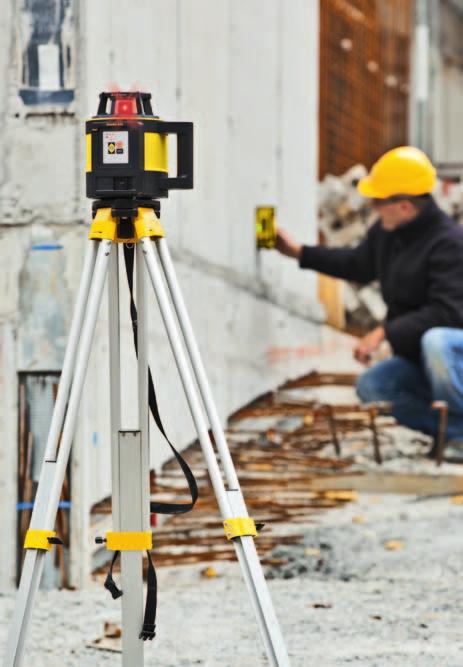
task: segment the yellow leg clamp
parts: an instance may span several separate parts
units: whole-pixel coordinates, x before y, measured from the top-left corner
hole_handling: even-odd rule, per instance
[[[111,208],[102,208],[97,211],[91,226],[88,238],[92,240],[99,239],[106,239],[118,243],[137,243],[142,237],[164,237],[164,231],[160,222],[153,209],[147,208],[139,208],[137,217],[134,220],[135,237],[131,238],[119,238],[117,235],[117,220],[112,215]]]
[[[164,231],[160,222],[153,209],[145,208],[138,208],[138,217],[134,220],[134,224],[137,240],[139,240],[144,237],[164,237]]]
[[[106,549],[114,551],[127,551],[150,550],[152,549],[152,531],[145,531],[143,532],[108,532],[106,535]]]
[[[107,239],[115,242],[117,235],[117,222],[112,216],[110,208],[100,208],[97,212],[95,217],[91,225],[90,232],[88,238],[92,240],[97,239]]]
[[[257,534],[257,530],[256,525],[253,519],[248,517],[243,517],[241,518],[234,518],[226,520],[223,523],[227,539],[232,540],[237,537],[246,536],[250,536],[255,537]]]
[[[53,546],[48,540],[48,538],[53,538],[57,535],[55,531],[39,530],[29,529],[26,534],[25,538],[24,547],[26,549],[33,549],[50,550]]]

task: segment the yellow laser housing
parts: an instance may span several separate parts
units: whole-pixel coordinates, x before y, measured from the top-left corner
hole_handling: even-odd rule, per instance
[[[98,200],[117,199],[155,199],[168,196],[168,191],[174,189],[191,189],[193,185],[193,124],[189,122],[165,121],[153,113],[150,94],[142,92],[102,92],[97,114],[86,122],[86,187],[87,197]],[[177,140],[177,174],[172,176],[168,174],[168,135],[175,135]]]

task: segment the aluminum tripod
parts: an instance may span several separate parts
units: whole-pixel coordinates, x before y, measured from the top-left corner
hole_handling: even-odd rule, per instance
[[[248,516],[242,493],[199,352],[163,231],[153,211],[140,208],[134,226],[136,233],[136,294],[138,313],[138,430],[121,431],[121,406],[119,291],[119,261],[117,229],[118,221],[111,216],[111,209],[101,209],[93,223],[74,312],[29,531],[25,543],[26,553],[3,665],[7,667],[19,667],[23,662],[25,643],[35,597],[39,586],[46,552],[56,540],[53,530],[70,450],[106,276],[109,271],[109,317],[113,531],[106,536],[116,536],[116,546],[120,548],[117,536],[134,536],[144,543],[121,549],[122,615],[122,667],[143,667],[144,642],[138,638],[143,621],[143,589],[142,566],[143,551],[151,541],[150,524],[147,328],[146,289],[149,276],[153,288],[187,399],[228,538],[232,540],[254,610],[270,667],[289,667],[289,658],[254,544],[255,524]],[[222,473],[209,435],[204,409],[209,420],[222,466]]]

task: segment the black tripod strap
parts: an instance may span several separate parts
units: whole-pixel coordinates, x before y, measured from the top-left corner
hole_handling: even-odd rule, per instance
[[[181,514],[186,513],[192,510],[198,498],[198,489],[196,480],[190,468],[185,460],[175,448],[166,433],[160,416],[157,401],[151,370],[148,368],[148,396],[150,411],[159,430],[162,434],[169,445],[178,463],[184,474],[187,481],[191,497],[191,502],[185,503],[169,503],[151,502],[150,507],[151,513],[168,514]],[[133,276],[135,247],[131,244],[124,244],[124,255],[128,285],[130,293],[130,309],[136,354],[138,355],[138,341],[137,337],[138,323],[138,316],[133,291]]]
[[[113,569],[118,557],[119,557],[120,553],[119,551],[115,551],[111,563],[104,585],[104,586],[112,595],[113,599],[117,599],[123,595],[122,591],[118,588],[113,578]]]
[[[145,640],[152,640],[155,636],[155,626],[157,606],[157,578],[151,554],[147,551],[148,562],[147,581],[147,589],[144,618],[142,629],[138,638]],[[116,584],[113,578],[113,569],[121,551],[116,551],[113,556],[108,574],[105,581],[104,586],[111,594],[114,600],[120,598],[123,594]]]
[[[153,562],[149,551],[147,551],[148,562],[147,581],[147,590],[144,619],[142,630],[140,633],[139,638],[145,640],[152,640],[155,636],[155,628],[157,604],[157,578]]]

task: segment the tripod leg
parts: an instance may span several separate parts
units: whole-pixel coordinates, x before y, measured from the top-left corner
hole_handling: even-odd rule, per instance
[[[120,334],[119,297],[119,245],[114,245],[112,249],[108,284],[111,408],[112,510],[113,530],[117,532],[141,532],[150,530],[149,519],[149,503],[150,499],[149,476],[148,397],[147,324],[146,295],[146,272],[141,248],[136,247],[137,334],[138,363],[138,431],[122,431],[121,411]],[[128,551],[122,550],[120,555],[122,596],[121,601],[122,623],[122,667],[142,667],[144,659],[144,642],[140,637],[143,621],[143,554],[141,550]]]
[[[130,447],[124,446],[128,453],[125,466],[123,462],[124,449],[122,439],[120,444],[121,460],[120,488],[121,492],[121,531],[150,531],[149,443],[148,422],[148,374],[146,272],[141,248],[137,244],[136,253],[137,337],[138,413],[138,434],[132,434],[133,441]],[[121,581],[123,593],[122,601],[122,622],[123,632],[122,637],[123,667],[142,667],[144,663],[144,642],[140,637],[143,621],[143,551],[121,551]]]
[[[228,499],[226,495],[220,470],[210,440],[207,427],[202,412],[202,408],[197,395],[195,386],[184,350],[179,336],[169,300],[165,290],[161,273],[154,252],[154,245],[150,238],[144,237],[140,241],[145,258],[148,271],[173,353],[182,383],[184,387],[190,409],[207,465],[214,490],[222,515],[230,516],[230,508]]]
[[[143,238],[140,242],[146,259],[148,270],[187,398],[196,428],[211,480],[223,519],[248,516],[235,473],[232,478],[236,488],[226,492],[222,477],[204,418],[197,391],[177,328],[169,299],[167,295],[160,270],[155,257],[153,243],[149,238]],[[258,557],[253,538],[249,536],[234,538],[233,543],[237,554],[253,605],[270,665],[274,667],[289,667],[289,661],[284,642]]]
[[[138,427],[141,433],[142,451],[142,468],[143,472],[142,487],[143,510],[142,523],[139,530],[146,531],[150,529],[150,486],[149,473],[150,469],[149,452],[149,409],[148,386],[148,315],[147,292],[147,277],[142,247],[137,243],[136,252],[136,279],[138,322],[137,330],[138,352]]]
[[[110,378],[110,406],[111,440],[112,496],[111,510],[114,530],[118,530],[120,519],[119,497],[115,490],[119,482],[119,460],[117,456],[119,437],[119,432],[121,428],[121,372],[120,349],[120,317],[119,262],[119,244],[114,244],[111,249],[108,279],[108,308],[109,342]]]
[[[98,250],[93,275],[83,277],[82,283],[89,283],[88,299],[79,293],[79,301],[81,305],[87,302],[86,314],[79,339],[76,322],[74,345],[78,342],[78,353],[69,351],[68,365],[64,387],[70,387],[73,361],[75,356],[75,367],[59,450],[56,456],[57,444],[61,425],[56,418],[55,425],[57,429],[56,443],[46,448],[53,456],[45,459],[42,468],[30,528],[37,530],[53,530],[57,510],[74,431],[91,345],[107,269],[109,253],[111,245],[111,241],[99,241]],[[20,667],[23,655],[26,634],[36,593],[39,587],[45,553],[43,549],[34,548],[27,550],[4,660],[4,667]],[[64,413],[65,391],[62,391],[58,410]],[[92,262],[89,258],[88,268],[91,272]]]
[[[56,456],[56,451],[67,405],[74,367],[76,353],[83,322],[98,249],[97,242],[91,241],[87,246],[81,278],[67,343],[52,419],[49,432],[44,460],[53,460]]]
[[[230,489],[239,490],[240,488],[238,479],[215,403],[189,317],[170,254],[166,238],[159,238],[155,241],[163,270],[182,331],[185,342],[192,364],[193,369],[214,436],[215,442],[219,453],[227,483]]]
[[[158,237],[155,241],[163,270],[195,376],[212,429],[228,486],[227,494],[230,502],[233,516],[248,516],[247,510],[238,479],[212,393],[176,274],[166,239]],[[284,646],[284,641],[281,634],[255,547],[254,540],[249,537],[242,537],[240,546],[235,540],[237,556],[244,571],[248,587],[252,587],[251,596],[266,644],[274,643],[276,656],[283,650],[279,658],[282,662],[274,663],[279,665],[288,660]],[[271,637],[268,635],[271,628]]]

